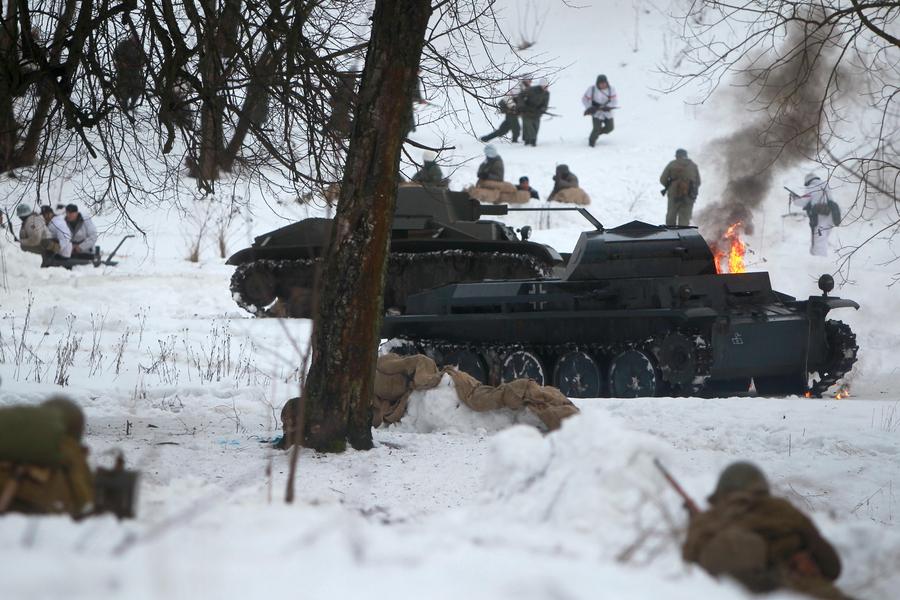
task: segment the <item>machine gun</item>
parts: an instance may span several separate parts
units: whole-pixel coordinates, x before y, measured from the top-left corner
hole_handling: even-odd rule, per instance
[[[138,472],[125,469],[124,456],[120,453],[117,457],[113,469],[98,467],[94,475],[94,508],[91,514],[113,513],[118,519],[134,518],[137,493]]]

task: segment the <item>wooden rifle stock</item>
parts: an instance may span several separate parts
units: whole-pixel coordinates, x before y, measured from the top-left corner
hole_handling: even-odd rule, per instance
[[[684,506],[692,516],[700,513],[701,511],[697,504],[694,501],[684,490],[657,458],[654,458],[653,462],[654,464],[674,490],[684,501]]]

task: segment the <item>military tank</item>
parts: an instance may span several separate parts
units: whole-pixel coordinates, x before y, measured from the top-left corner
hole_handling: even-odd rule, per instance
[[[540,278],[553,274],[553,269],[563,264],[562,258],[553,248],[527,240],[531,228],[525,227],[518,231],[497,221],[481,217],[507,215],[507,205],[483,205],[463,192],[456,192],[437,187],[411,185],[398,188],[384,298],[385,309],[390,312],[403,312],[408,294],[449,283],[499,278]],[[253,314],[310,318],[312,310],[312,292],[317,271],[330,238],[332,219],[308,218],[256,237],[253,245],[232,255],[226,263],[237,267],[231,281],[231,291],[238,304]]]
[[[569,397],[688,395],[723,396],[749,392],[753,383],[759,395],[809,394],[819,396],[851,370],[859,350],[852,330],[844,323],[826,318],[831,309],[859,306],[855,301],[829,296],[835,282],[826,274],[818,282],[823,295],[801,300],[773,290],[767,273],[718,274],[711,249],[695,228],[656,226],[636,221],[615,228],[583,233],[560,277],[547,279],[513,279],[448,285],[408,296],[404,314],[385,316],[381,337],[392,338],[400,353],[421,352],[433,357],[439,365],[455,365],[485,383],[495,384],[525,377],[556,386]]]

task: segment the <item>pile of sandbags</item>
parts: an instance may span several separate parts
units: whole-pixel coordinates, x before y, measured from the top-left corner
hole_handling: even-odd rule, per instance
[[[495,387],[483,384],[468,374],[449,366],[439,370],[432,359],[423,355],[401,356],[392,353],[378,357],[373,405],[373,423],[375,427],[400,421],[405,415],[409,398],[413,391],[436,388],[445,374],[453,380],[455,390],[461,402],[474,411],[481,412],[504,409],[527,410],[539,418],[548,430],[559,429],[562,420],[578,412],[577,407],[555,387],[539,385],[532,379],[519,379]]]
[[[559,190],[548,199],[550,201],[568,203],[579,205],[586,205],[590,204],[590,198],[586,192],[580,187],[573,187]]]
[[[467,187],[464,191],[471,197],[481,202],[491,203],[514,204],[522,204],[527,203],[530,199],[529,191],[519,190],[511,183],[480,179],[476,185]]]

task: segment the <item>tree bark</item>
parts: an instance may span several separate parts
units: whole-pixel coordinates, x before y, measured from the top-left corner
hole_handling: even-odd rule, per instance
[[[358,103],[331,240],[324,262],[310,370],[306,380],[305,401],[305,445],[321,451],[344,451],[347,441],[356,449],[371,449],[371,401],[382,314],[382,295],[397,189],[400,151],[411,110],[410,91],[414,86],[428,22],[432,11],[430,0],[376,0],[372,18],[372,31],[358,97]]]

